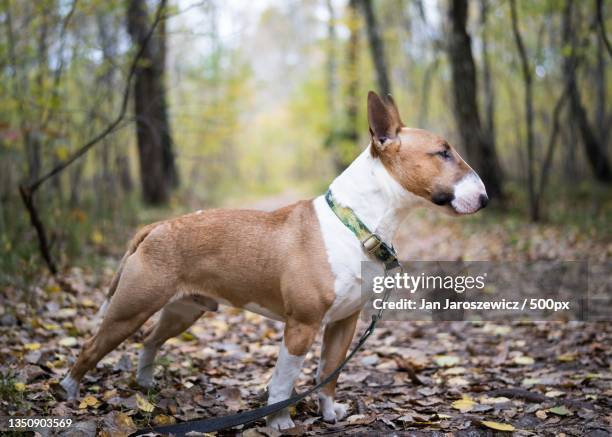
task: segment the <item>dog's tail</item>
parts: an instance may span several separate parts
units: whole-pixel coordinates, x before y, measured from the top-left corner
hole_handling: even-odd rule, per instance
[[[139,230],[129,244],[126,252],[120,262],[119,266],[112,279],[109,288],[106,299],[102,304],[98,312],[96,317],[99,318],[103,317],[109,305],[110,301],[116,290],[124,268],[128,258],[134,253],[142,242],[159,223],[155,223],[145,226]]]

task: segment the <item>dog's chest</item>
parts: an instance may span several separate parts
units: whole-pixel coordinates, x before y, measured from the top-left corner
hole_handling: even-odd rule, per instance
[[[334,284],[335,298],[334,302],[325,315],[323,324],[345,318],[362,308],[365,303],[366,296],[362,296],[361,285],[361,262],[369,260],[364,253],[360,243],[352,232],[341,223],[327,204],[323,196],[314,199],[314,206],[319,221],[328,260],[335,278]]]

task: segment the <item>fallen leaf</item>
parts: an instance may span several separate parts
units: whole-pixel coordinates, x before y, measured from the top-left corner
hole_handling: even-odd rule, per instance
[[[564,406],[557,406],[547,410],[547,412],[560,416],[565,416],[572,415],[572,412],[569,410]]]
[[[191,333],[187,331],[185,331],[180,335],[180,339],[187,342],[196,340],[196,337]]]
[[[176,423],[176,419],[173,417],[167,415],[159,414],[160,415],[156,415],[153,419],[153,423],[158,426],[167,425]]]
[[[447,381],[448,385],[453,386],[464,386],[469,385],[469,381],[461,377],[454,377],[452,378],[451,378]]]
[[[522,355],[518,356],[516,356],[513,361],[515,364],[522,365],[531,365],[535,362],[533,358],[528,356]]]
[[[522,380],[521,384],[525,386],[531,386],[536,385],[541,383],[541,379],[539,378],[526,378]]]
[[[137,392],[136,397],[137,408],[144,412],[150,413],[154,411],[155,407],[154,405],[145,398],[139,394]]]
[[[364,366],[371,366],[376,364],[377,362],[378,364],[379,359],[377,355],[368,355],[370,356],[366,356],[361,359],[361,364]]]
[[[242,408],[242,396],[239,388],[233,387],[228,387],[223,389],[219,392],[219,399],[231,410],[236,411]]]
[[[35,343],[27,343],[23,346],[25,350],[34,351],[39,350],[41,346],[40,343],[39,343],[33,342]]]
[[[85,409],[89,407],[96,407],[99,403],[98,399],[95,397],[90,395],[88,396],[87,396],[81,401],[79,405],[79,409]]]
[[[451,404],[452,407],[463,412],[463,413],[468,412],[473,409],[473,407],[477,404],[472,399],[466,396],[465,395],[462,399],[455,401]]]
[[[78,343],[77,339],[74,337],[64,337],[66,338],[62,338],[58,343],[60,346],[71,347],[76,346]]]
[[[61,291],[61,287],[59,285],[55,284],[51,284],[46,287],[45,288],[46,291],[50,293],[57,293]]]
[[[347,418],[346,420],[349,424],[354,425],[365,425],[371,423],[376,419],[373,415],[355,414],[357,415],[352,415]]]
[[[443,371],[444,374],[447,375],[458,375],[466,373],[466,369],[463,367],[452,367]]]
[[[514,431],[515,427],[509,424],[500,423],[491,421],[482,421],[481,424],[491,429],[497,430],[500,431]]]
[[[446,355],[436,355],[434,358],[434,362],[440,367],[451,367],[456,365],[460,362],[460,358],[456,356]]]
[[[137,427],[130,416],[123,412],[114,411],[105,416],[103,423],[104,431],[106,431],[110,437],[126,437],[133,433],[137,430]]]
[[[567,353],[565,354],[564,354],[557,356],[557,360],[561,362],[570,362],[575,360],[576,359],[576,355],[575,354]]]
[[[88,308],[93,308],[97,307],[97,305],[93,300],[88,298],[85,298],[80,301],[80,303],[81,305]]]
[[[492,397],[494,398],[484,396],[479,399],[480,402],[486,404],[499,404],[503,403],[510,402],[510,399],[506,397]]]

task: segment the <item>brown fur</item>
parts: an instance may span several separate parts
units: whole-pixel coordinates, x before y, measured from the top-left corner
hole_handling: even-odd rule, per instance
[[[225,299],[238,308],[250,303],[256,303],[286,321],[286,347],[292,355],[303,355],[311,345],[325,313],[334,301],[333,277],[329,263],[320,261],[327,258],[317,218],[311,201],[303,201],[272,212],[217,209],[187,215],[148,226],[139,231],[130,244],[118,271],[111,284],[109,307],[97,334],[87,342],[71,373],[77,381],[105,355],[141,326],[150,316],[172,300],[191,295]],[[162,326],[176,322],[169,314],[159,322]],[[160,329],[155,328],[150,335],[160,340]]]
[[[70,375],[76,382],[104,356],[134,332],[155,312],[162,310],[160,319],[147,335],[145,345],[156,347],[186,329],[199,318],[205,309],[215,310],[219,299],[239,308],[255,303],[285,322],[284,343],[290,355],[303,356],[309,350],[320,328],[325,314],[335,300],[334,279],[312,201],[302,201],[272,212],[218,209],[195,213],[145,226],[131,241],[109,288],[109,307],[97,334],[86,342]],[[437,192],[448,190],[471,169],[441,137],[422,130],[405,128],[392,98],[381,99],[372,92],[368,97],[368,114],[372,139],[371,153],[379,158],[390,173],[404,188],[428,200]],[[326,326],[323,340],[321,378],[331,373],[345,357],[353,336],[359,312]],[[322,388],[324,394],[334,397],[335,381]],[[447,148],[453,159],[440,159],[438,152]]]
[[[353,337],[360,312],[357,312],[345,319],[330,323],[325,328],[321,353],[321,358],[324,364],[319,375],[318,380],[322,380],[336,369],[345,358]],[[321,392],[330,397],[335,397],[335,393],[337,378],[321,389]]]
[[[371,91],[368,95],[368,114],[372,144],[371,151],[374,157],[379,157],[391,175],[407,190],[430,201],[434,194],[442,192],[452,192],[452,187],[463,177],[472,170],[452,146],[447,143],[445,139],[438,135],[421,129],[406,128],[401,121],[397,107],[391,96],[387,96],[384,100]],[[451,155],[451,160],[443,160],[437,153],[443,150],[448,150]]]
[[[405,188],[415,194],[429,200],[435,192],[446,191],[452,191],[454,185],[471,170],[471,169],[453,148],[441,137],[425,130],[410,128],[402,128],[397,137],[385,150],[380,153],[380,159],[393,177]],[[450,161],[442,160],[436,153],[444,149],[448,150],[452,157]]]

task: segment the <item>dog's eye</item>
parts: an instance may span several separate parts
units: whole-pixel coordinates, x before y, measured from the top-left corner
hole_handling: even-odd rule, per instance
[[[437,151],[437,156],[438,155],[444,159],[447,160],[451,159],[452,156],[448,150],[443,150],[438,152]]]

